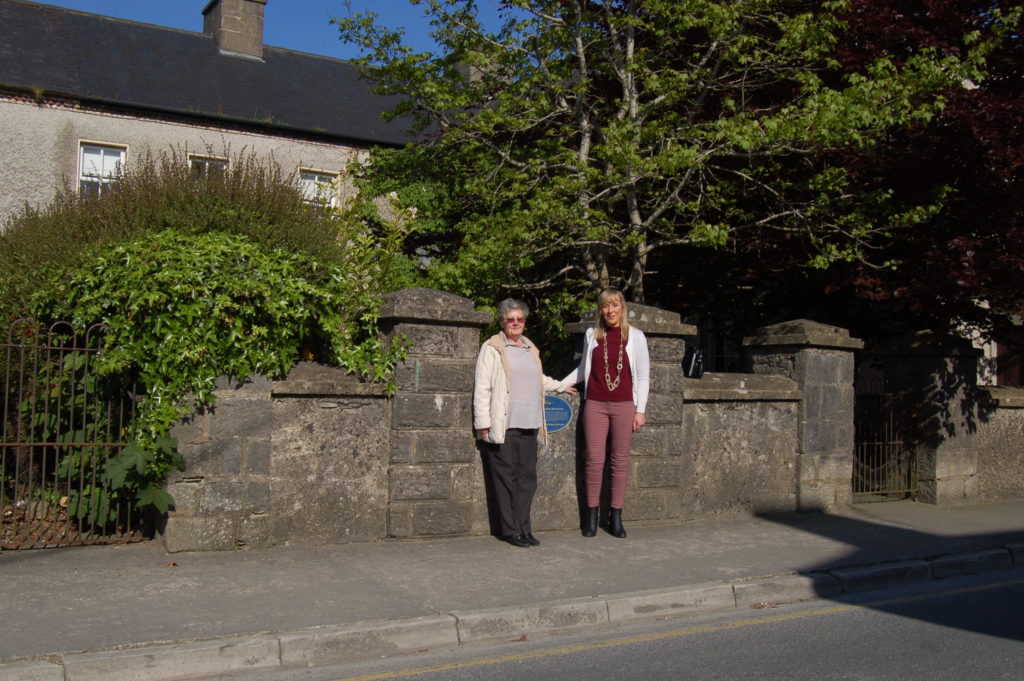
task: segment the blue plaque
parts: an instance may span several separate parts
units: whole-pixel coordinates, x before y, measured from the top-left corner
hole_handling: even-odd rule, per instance
[[[572,421],[573,413],[571,405],[563,398],[552,395],[546,395],[544,405],[546,429],[549,434],[563,429]]]

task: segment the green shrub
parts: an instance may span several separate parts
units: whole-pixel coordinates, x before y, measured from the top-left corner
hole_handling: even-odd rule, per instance
[[[347,243],[347,267],[318,261],[309,255],[261,246],[249,237],[221,232],[188,235],[169,229],[116,246],[91,248],[85,265],[66,270],[35,293],[30,312],[39,320],[66,320],[79,329],[100,322],[108,327],[104,348],[91,367],[97,376],[132,376],[145,388],[127,437],[132,444],[105,466],[105,483],[123,497],[129,490],[137,504],[166,511],[171,500],[162,489],[162,481],[173,467],[183,464],[166,435],[177,421],[212,403],[216,378],[225,374],[240,380],[257,373],[273,377],[285,376],[307,345],[320,343],[328,361],[393,389],[390,377],[395,363],[404,356],[404,344],[384,345],[376,332],[381,292],[375,286],[386,266],[386,253],[400,244],[401,230],[396,228],[389,243],[367,234],[353,234]],[[113,507],[104,500],[96,508]]]
[[[89,484],[71,504],[91,523],[107,523],[121,500],[165,512],[173,501],[163,490],[163,481],[172,468],[184,465],[168,432],[177,421],[212,403],[215,381],[223,374],[240,380],[257,373],[280,378],[302,356],[313,355],[393,391],[392,371],[407,349],[402,341],[385,346],[378,334],[378,317],[383,293],[416,277],[413,266],[399,253],[416,215],[389,196],[368,202],[357,194],[338,208],[307,205],[295,181],[249,155],[234,159],[226,172],[195,177],[182,156],[172,154],[142,161],[97,197],[81,197],[70,191],[61,192],[50,206],[37,210],[26,208],[0,231],[0,311],[9,319],[27,316],[45,325],[62,319],[80,330],[100,323],[107,329],[103,351],[94,359],[91,375],[113,386],[136,380],[142,389],[129,432],[91,435],[97,441],[132,443],[111,460],[102,462],[102,484]],[[47,377],[39,375],[38,399],[56,401],[64,396],[47,389]],[[68,471],[98,453],[82,450],[80,460],[64,462]],[[55,424],[33,424],[51,430]]]
[[[234,155],[224,172],[195,176],[184,153],[173,152],[142,158],[98,196],[81,195],[74,189],[61,190],[50,204],[42,208],[25,207],[7,221],[0,233],[0,311],[9,317],[24,313],[26,300],[50,274],[83,264],[89,247],[119,244],[167,229],[193,234],[217,232],[245,235],[263,246],[313,254],[322,262],[342,264],[345,256],[336,216],[305,203],[295,176],[286,176],[276,164],[263,162],[250,153]]]

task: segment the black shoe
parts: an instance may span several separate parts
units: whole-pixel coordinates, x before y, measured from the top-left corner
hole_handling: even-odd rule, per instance
[[[533,536],[532,532],[528,532],[523,536],[529,545],[535,547],[540,545],[540,541]]]
[[[587,508],[582,534],[585,537],[594,537],[596,534],[598,523],[599,507]]]
[[[618,509],[612,508],[610,512],[609,526],[608,531],[609,533],[618,538],[626,538],[626,532],[622,524],[622,509]]]
[[[501,538],[508,543],[514,546],[522,548],[527,548],[531,545],[526,538],[522,535],[509,535]]]

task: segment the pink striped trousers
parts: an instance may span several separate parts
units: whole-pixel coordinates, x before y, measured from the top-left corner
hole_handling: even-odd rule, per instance
[[[586,446],[585,475],[587,505],[592,508],[599,506],[606,454],[610,443],[611,485],[611,508],[623,508],[625,491],[628,479],[628,467],[633,436],[633,418],[637,409],[632,401],[614,402],[588,400],[584,408],[583,421]]]

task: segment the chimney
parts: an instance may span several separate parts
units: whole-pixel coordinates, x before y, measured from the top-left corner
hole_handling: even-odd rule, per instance
[[[203,10],[204,20],[204,33],[213,37],[221,51],[262,59],[263,43],[264,8],[267,0],[211,0]]]

